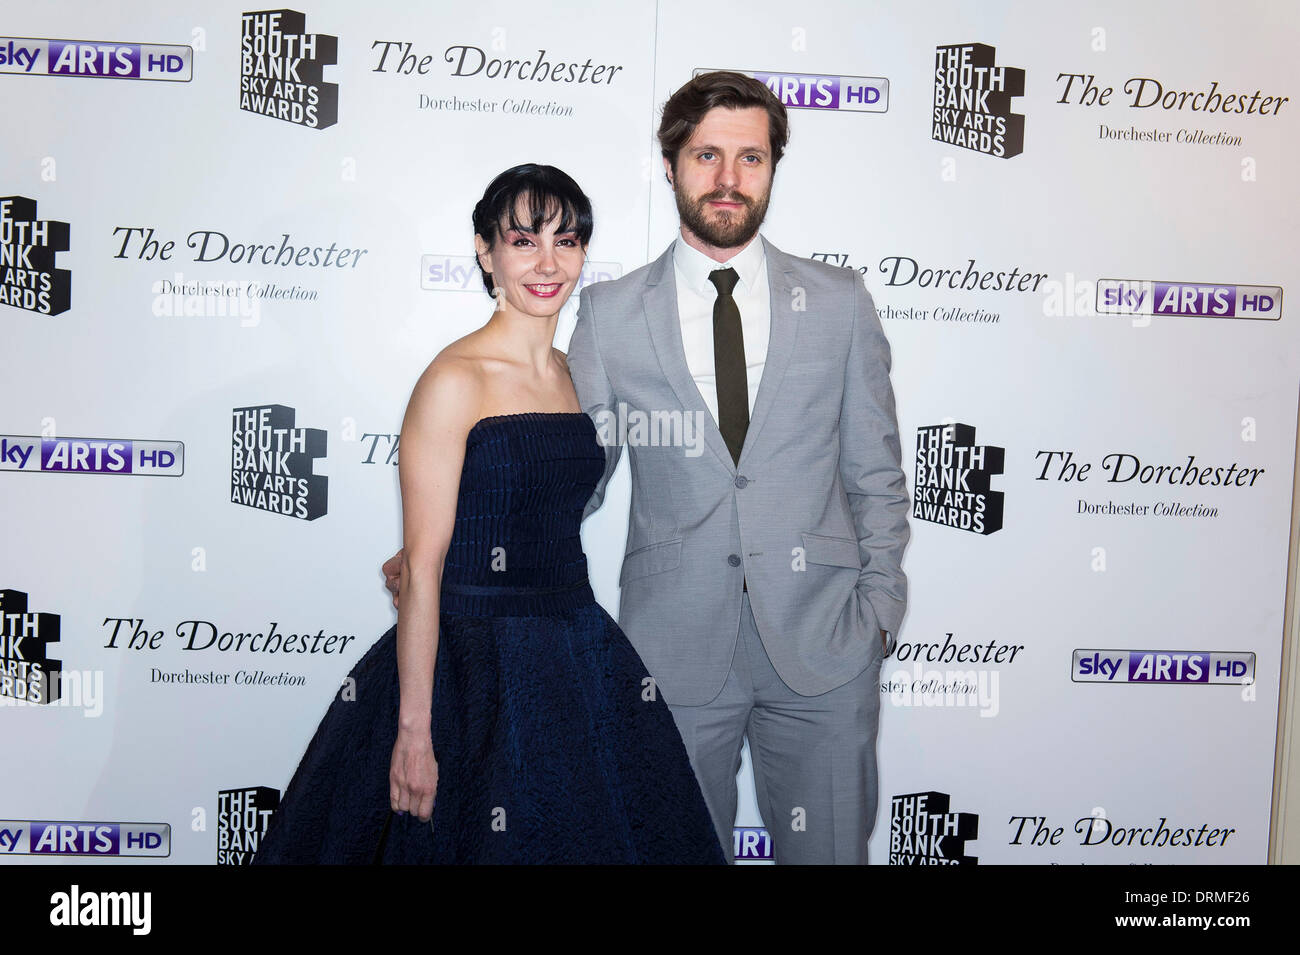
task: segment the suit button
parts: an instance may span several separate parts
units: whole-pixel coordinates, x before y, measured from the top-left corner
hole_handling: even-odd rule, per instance
[[[746,477],[742,475],[737,475],[734,483],[737,488],[746,488],[748,481]]]
[[[741,565],[742,561],[740,556],[734,553],[729,555],[727,559],[729,564],[734,567]]]

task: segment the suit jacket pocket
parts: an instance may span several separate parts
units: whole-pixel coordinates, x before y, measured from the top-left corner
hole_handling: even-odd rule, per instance
[[[620,587],[629,580],[672,570],[680,565],[682,538],[676,538],[639,548],[625,555],[619,581]]]
[[[808,563],[846,567],[860,570],[862,566],[858,540],[825,536],[802,532],[801,536],[805,553],[805,558]]]

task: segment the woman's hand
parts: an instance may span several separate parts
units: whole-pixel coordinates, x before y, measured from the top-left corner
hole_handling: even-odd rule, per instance
[[[396,812],[409,812],[417,816],[422,823],[430,820],[437,787],[437,765],[429,733],[399,730],[393,752],[390,770],[390,801],[392,810]]]

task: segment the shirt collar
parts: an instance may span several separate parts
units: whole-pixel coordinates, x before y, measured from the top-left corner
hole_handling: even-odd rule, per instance
[[[709,274],[715,270],[730,267],[736,270],[740,284],[747,291],[752,291],[765,260],[765,248],[761,236],[756,234],[744,248],[724,263],[720,263],[687,244],[681,236],[677,238],[674,251],[674,266],[686,281],[688,287],[705,294],[716,294],[715,288],[709,280]]]

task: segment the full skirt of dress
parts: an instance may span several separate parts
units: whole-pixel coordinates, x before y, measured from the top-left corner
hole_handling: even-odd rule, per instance
[[[389,773],[397,726],[399,698],[395,624],[362,656],[328,708],[259,845],[252,864],[343,864],[586,863],[723,864],[726,860],[672,715],[627,637],[599,603],[589,597],[560,612],[517,616],[442,614],[432,704],[431,735],[438,767],[438,785],[431,821],[390,810]]]

